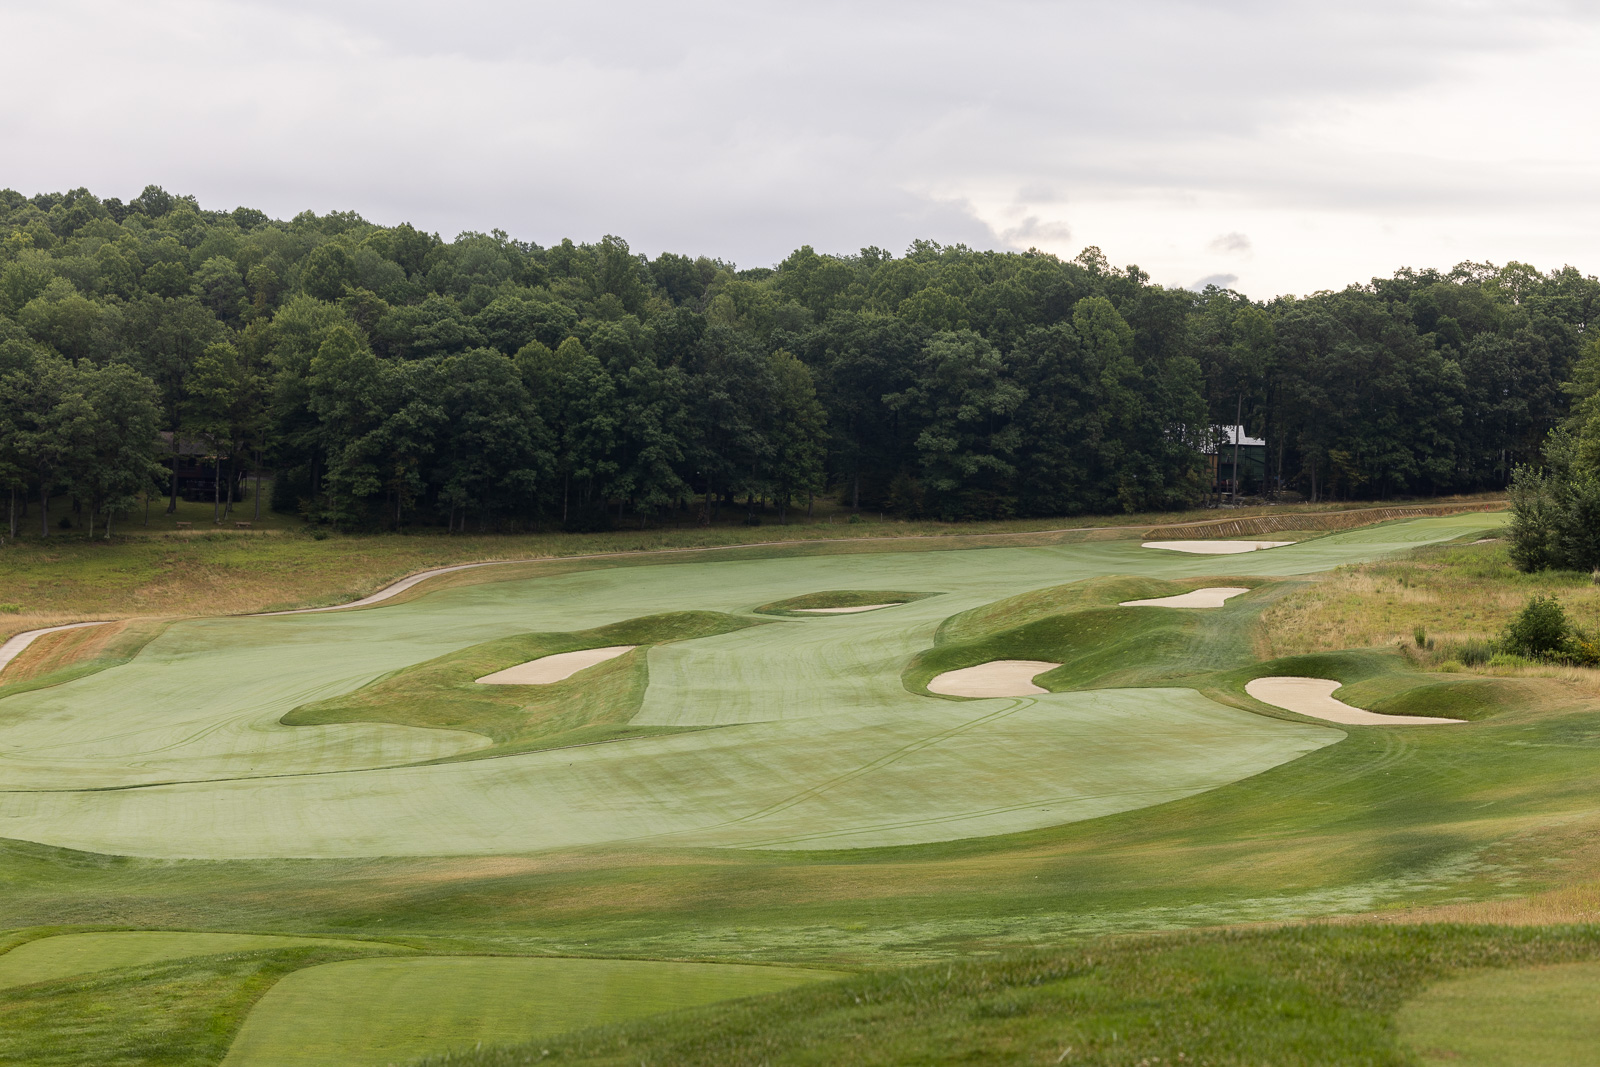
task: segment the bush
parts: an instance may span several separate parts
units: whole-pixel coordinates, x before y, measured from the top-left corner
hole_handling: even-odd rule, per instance
[[[1469,641],[1453,647],[1452,651],[1455,659],[1466,666],[1480,666],[1488,663],[1495,656],[1497,649],[1495,643],[1491,641]]]
[[[1566,651],[1572,635],[1570,625],[1558,600],[1553,597],[1538,595],[1528,601],[1524,608],[1506,627],[1500,646],[1505,652],[1523,657],[1547,659],[1556,657]]]
[[[0,603],[0,613],[11,614],[17,614],[21,612],[21,605],[16,603]]]

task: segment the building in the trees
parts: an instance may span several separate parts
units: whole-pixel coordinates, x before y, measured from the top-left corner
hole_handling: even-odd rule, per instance
[[[216,484],[218,471],[216,449],[207,439],[196,436],[180,437],[177,453],[172,448],[173,433],[162,430],[159,455],[170,465],[176,476],[178,496],[187,500],[211,502],[216,494],[227,495],[230,475],[235,483],[232,498],[236,501],[242,499],[242,489],[247,472],[241,469],[235,469],[225,453],[222,458],[221,471],[223,482],[219,490]]]
[[[1265,485],[1267,469],[1267,452],[1265,439],[1247,437],[1242,426],[1215,426],[1212,440],[1216,443],[1207,451],[1206,455],[1213,491],[1222,494],[1260,492]],[[1234,467],[1236,454],[1238,470]]]

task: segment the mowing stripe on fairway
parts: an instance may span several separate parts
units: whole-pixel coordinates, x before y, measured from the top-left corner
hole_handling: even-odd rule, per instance
[[[281,979],[251,1011],[222,1064],[226,1067],[378,1067],[479,1044],[513,1043],[718,1001],[773,992],[805,983],[844,976],[836,972],[759,966],[615,960],[488,957],[433,957],[425,958],[352,960],[306,968]]]
[[[156,931],[118,931],[58,935],[27,942],[0,955],[0,989],[48,981],[106,970],[145,965],[192,957],[299,947],[322,947],[372,949],[389,948],[381,943],[266,935]]]

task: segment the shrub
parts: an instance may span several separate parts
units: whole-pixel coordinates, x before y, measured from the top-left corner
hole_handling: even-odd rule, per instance
[[[1524,657],[1546,659],[1556,658],[1568,650],[1572,632],[1564,611],[1556,598],[1538,595],[1531,598],[1519,614],[1507,625],[1501,643],[1502,649],[1508,653]]]
[[[1493,657],[1497,651],[1495,643],[1491,641],[1480,640],[1465,642],[1453,648],[1454,657],[1465,666],[1480,666],[1488,663]]]
[[[0,603],[0,613],[13,614],[17,614],[21,612],[21,605],[16,603],[11,603]]]
[[[1414,627],[1413,636],[1415,645],[1419,650],[1427,647],[1426,627],[1422,624],[1418,624]]]

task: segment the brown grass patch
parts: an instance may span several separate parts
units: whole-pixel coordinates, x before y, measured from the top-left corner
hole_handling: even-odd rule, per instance
[[[94,658],[101,654],[127,629],[128,623],[123,621],[43,635],[32,643],[5,668],[5,680],[7,684],[28,680],[66,668],[81,661]]]

